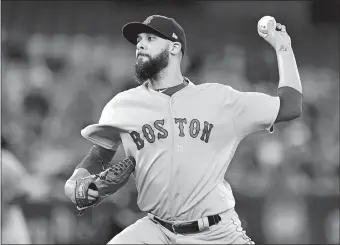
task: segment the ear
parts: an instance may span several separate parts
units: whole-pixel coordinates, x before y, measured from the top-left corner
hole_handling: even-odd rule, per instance
[[[173,42],[171,46],[170,47],[170,53],[174,55],[175,55],[181,52],[181,43],[177,42]]]

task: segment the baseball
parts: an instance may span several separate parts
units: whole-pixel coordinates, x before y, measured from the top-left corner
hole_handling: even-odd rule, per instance
[[[267,34],[268,30],[268,25],[269,21],[273,20],[274,22],[274,26],[276,26],[276,22],[274,17],[269,16],[265,16],[261,18],[258,22],[258,29],[261,33],[266,34]]]

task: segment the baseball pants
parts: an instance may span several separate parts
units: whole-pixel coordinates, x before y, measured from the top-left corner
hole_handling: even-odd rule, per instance
[[[138,220],[113,238],[108,244],[210,244],[255,244],[251,240],[245,233],[245,232],[241,226],[241,222],[238,215],[234,209],[232,209],[220,214],[221,220],[218,224],[210,226],[209,230],[190,234],[176,234],[170,231],[152,219],[153,217],[151,214]]]

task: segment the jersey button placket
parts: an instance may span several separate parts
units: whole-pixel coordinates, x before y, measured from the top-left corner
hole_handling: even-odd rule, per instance
[[[177,168],[176,164],[177,156],[176,156],[178,151],[181,147],[176,141],[178,131],[176,127],[174,111],[173,112],[174,103],[174,99],[175,98],[171,97],[170,102],[170,111],[172,120],[173,128],[173,143],[172,150],[173,154],[172,158],[171,171],[170,191],[170,194],[171,200],[174,200],[176,188],[176,179],[178,171]],[[175,214],[174,213],[174,203],[175,202],[171,201],[170,210],[172,218],[174,218]]]

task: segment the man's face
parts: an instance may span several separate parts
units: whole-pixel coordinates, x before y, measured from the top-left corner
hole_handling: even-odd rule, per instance
[[[142,33],[138,35],[136,49],[136,60],[135,69],[136,77],[139,83],[142,83],[151,78],[157,77],[160,72],[168,66],[169,60],[169,41],[165,39],[161,38],[154,34]]]

